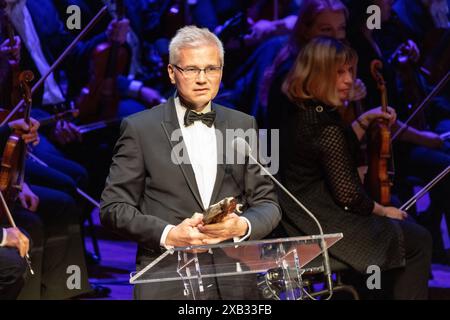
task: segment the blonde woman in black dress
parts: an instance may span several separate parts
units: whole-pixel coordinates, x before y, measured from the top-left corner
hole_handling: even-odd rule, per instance
[[[391,124],[396,120],[395,110],[389,108],[389,113],[383,113],[379,107],[365,112],[350,126],[345,126],[339,115],[352,91],[356,71],[357,55],[353,50],[335,39],[321,37],[310,41],[299,54],[283,85],[284,96],[280,96],[278,110],[283,124],[280,128],[280,178],[287,188],[317,216],[326,233],[343,232],[344,238],[330,249],[332,257],[364,275],[369,265],[378,265],[382,271],[382,288],[386,298],[403,299],[426,299],[430,264],[431,240],[429,233],[421,227],[405,220],[408,214],[394,207],[382,206],[370,198],[364,190],[357,173],[355,158],[359,143],[370,123],[380,118],[388,119]],[[308,216],[281,191],[278,198],[284,213],[282,224],[290,236],[302,234],[317,234],[317,228]]]

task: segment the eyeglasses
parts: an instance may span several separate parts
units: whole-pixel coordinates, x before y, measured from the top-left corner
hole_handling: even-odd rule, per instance
[[[182,68],[174,64],[172,64],[176,69],[183,73],[186,78],[191,79],[198,77],[200,75],[201,71],[204,71],[206,77],[215,77],[219,76],[222,70],[222,66],[209,66],[205,68],[198,68],[194,67]]]

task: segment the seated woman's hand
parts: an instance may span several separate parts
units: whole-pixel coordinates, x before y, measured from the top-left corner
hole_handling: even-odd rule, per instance
[[[379,119],[383,120],[384,119],[389,121],[389,126],[391,126],[395,123],[397,119],[397,115],[395,110],[391,107],[387,107],[387,112],[383,112],[381,107],[379,107],[370,110],[362,114],[359,118],[359,119],[363,124],[364,125],[368,127],[373,121]]]
[[[383,207],[383,210],[384,216],[394,219],[399,220],[405,220],[408,216],[408,214],[406,212],[394,207]]]

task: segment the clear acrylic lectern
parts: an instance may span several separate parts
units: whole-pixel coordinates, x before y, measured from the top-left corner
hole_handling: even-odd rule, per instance
[[[246,241],[237,243],[229,242],[213,245],[178,247],[164,253],[141,270],[131,273],[130,284],[146,284],[177,281],[181,281],[185,296],[191,299],[201,299],[208,287],[205,283],[214,278],[234,277],[247,275],[255,278],[255,285],[262,282],[269,283],[269,289],[275,280],[279,293],[283,294],[283,299],[302,299],[302,275],[305,271],[304,267],[323,252],[321,245],[321,235],[307,236],[254,241]],[[323,235],[328,249],[343,237],[342,233]]]

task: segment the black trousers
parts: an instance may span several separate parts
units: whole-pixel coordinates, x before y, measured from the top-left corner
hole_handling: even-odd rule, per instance
[[[15,248],[0,247],[0,300],[11,300],[16,299],[24,283],[23,277],[26,271],[27,266],[25,260],[21,258],[17,249]]]
[[[27,300],[44,299],[66,299],[89,292],[91,290],[88,280],[88,276],[80,230],[80,217],[74,200],[70,195],[57,190],[31,185],[31,189],[38,195],[40,200],[37,213],[29,212],[23,209],[15,211],[16,224],[27,232],[33,242],[33,247],[30,253],[31,263],[36,274],[32,276],[27,272],[26,282],[18,298]],[[67,281],[70,275],[66,272],[70,266],[77,266],[80,271],[80,288],[71,289],[67,285]]]
[[[405,221],[400,223],[404,237],[406,263],[404,268],[386,271],[384,275],[385,281],[383,281],[387,290],[388,297],[398,300],[423,300],[428,298],[428,283],[431,267],[432,241],[430,233],[423,227],[415,223]]]
[[[30,291],[39,291],[40,287],[42,256],[42,249],[44,241],[44,236],[42,220],[38,215],[25,209],[18,205],[15,205],[12,211],[12,214],[16,224],[21,231],[27,236],[30,242],[30,246],[29,255],[32,267],[35,273],[34,277],[31,274],[25,260],[21,258],[16,248],[8,248],[8,254],[5,250],[0,256],[0,266],[5,258],[6,268],[13,271],[14,270],[20,269],[20,279],[14,284],[10,281],[10,291],[5,289],[5,299],[14,299],[19,298],[25,287],[30,288]],[[0,225],[5,228],[11,227],[8,221],[4,215],[0,221]],[[3,276],[10,277],[12,276],[3,270],[1,270],[2,278],[1,283],[4,279]],[[0,300],[3,294],[0,293]]]

